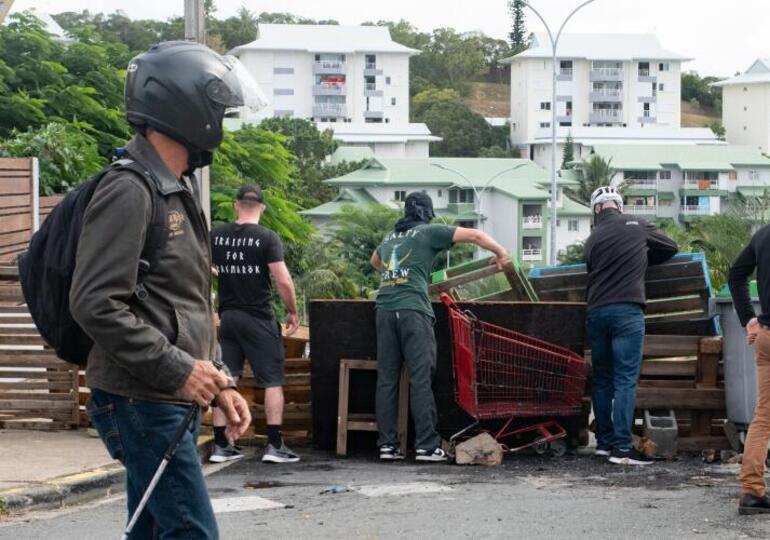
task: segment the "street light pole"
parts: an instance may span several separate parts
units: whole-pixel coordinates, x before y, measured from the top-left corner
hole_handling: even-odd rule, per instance
[[[473,182],[460,172],[456,170],[437,163],[433,163],[432,166],[454,173],[464,179],[473,190],[477,201],[478,200],[477,211],[481,225],[481,230],[484,231],[485,227],[482,211],[482,197],[484,193],[488,188],[491,182],[503,174],[520,168],[529,164],[527,163],[520,163],[515,166],[500,171],[486,181],[480,192],[476,187]]]
[[[562,23],[555,37],[543,16],[526,1],[522,4],[529,8],[540,20],[546,29],[552,48],[552,70],[551,133],[552,150],[551,165],[551,196],[550,239],[549,264],[554,266],[557,262],[556,240],[557,236],[557,182],[556,159],[557,144],[556,137],[556,89],[558,77],[557,58],[557,49],[558,43],[565,26],[575,13],[596,0],[587,0],[582,3],[572,10]]]

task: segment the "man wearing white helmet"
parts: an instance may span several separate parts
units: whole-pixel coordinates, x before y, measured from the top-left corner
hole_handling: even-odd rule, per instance
[[[678,249],[676,244],[653,225],[634,216],[623,215],[623,198],[613,186],[607,186],[596,189],[590,198],[596,225],[584,246],[588,275],[587,293],[588,331],[592,352],[593,386],[593,406],[596,419],[597,456],[608,457],[610,462],[618,464],[645,465],[652,462],[633,448],[631,433],[636,396],[636,386],[641,366],[644,334],[645,275],[648,264],[660,264],[675,255]]]

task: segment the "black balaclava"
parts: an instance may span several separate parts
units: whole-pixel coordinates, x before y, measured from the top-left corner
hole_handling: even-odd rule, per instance
[[[395,224],[395,232],[404,232],[419,225],[430,223],[435,216],[432,200],[426,193],[420,192],[415,192],[408,195],[405,202],[405,211],[404,216]]]

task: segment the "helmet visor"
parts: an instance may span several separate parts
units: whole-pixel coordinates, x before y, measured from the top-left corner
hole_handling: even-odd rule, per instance
[[[237,58],[231,55],[222,57],[229,70],[221,79],[212,80],[207,86],[206,91],[209,99],[226,107],[228,113],[234,109],[247,108],[254,112],[263,108],[268,104],[267,99],[258,84]]]

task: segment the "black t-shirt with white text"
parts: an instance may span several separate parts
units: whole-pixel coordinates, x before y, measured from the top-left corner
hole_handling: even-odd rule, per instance
[[[212,255],[213,263],[218,273],[219,313],[228,310],[241,310],[258,317],[269,319],[275,317],[271,306],[272,296],[272,289],[269,264],[283,261],[283,249],[280,239],[276,233],[258,224],[245,224],[231,223],[216,227],[211,233]]]

